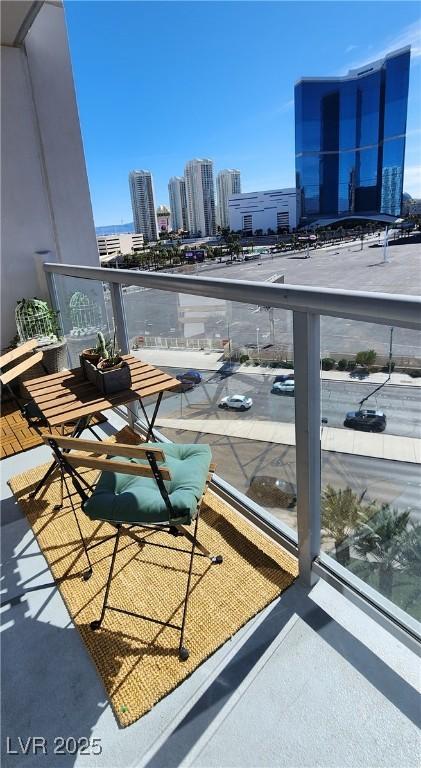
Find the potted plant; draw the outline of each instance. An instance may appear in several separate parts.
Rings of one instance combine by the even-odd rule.
[[[88,362],[95,367],[97,366],[101,358],[101,348],[98,340],[97,346],[93,348],[89,348],[85,349],[80,353],[79,357],[83,378],[87,379],[90,378],[88,372],[88,368],[86,364]],[[99,332],[97,335],[99,336]]]
[[[38,347],[43,353],[43,364],[50,373],[56,373],[67,366],[67,348],[59,318],[59,313],[50,308],[45,301],[35,297],[31,299],[22,299],[17,302],[15,313],[17,335],[14,340],[16,346],[31,339],[37,339]],[[38,375],[32,368],[30,378]],[[39,376],[46,372],[40,368]]]
[[[103,335],[100,331],[98,334],[98,343],[94,353],[100,357],[95,364],[85,357],[84,363],[88,379],[91,381],[102,394],[107,395],[127,389],[131,387],[131,380],[130,367],[123,359],[120,352],[117,348],[115,334],[113,340],[106,343]]]

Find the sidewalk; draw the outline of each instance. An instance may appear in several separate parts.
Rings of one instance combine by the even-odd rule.
[[[152,364],[160,368],[167,367],[215,371],[219,369],[224,363],[222,352],[205,351],[186,349],[170,349],[142,348],[132,353],[145,362]],[[388,377],[386,373],[379,373],[371,374],[363,379],[351,378],[349,372],[335,371],[322,371],[322,380],[329,381],[337,381],[378,384],[384,383]],[[273,377],[277,375],[294,373],[289,369],[241,365],[237,364],[235,368],[235,373],[248,374],[259,374]],[[391,384],[415,387],[421,387],[421,378],[415,379],[406,374],[400,373],[391,373]]]
[[[382,434],[366,433],[330,427],[323,427],[321,444],[322,450],[340,453],[419,464],[421,464],[421,439]],[[220,435],[284,445],[295,446],[295,428],[293,423],[276,423],[267,421],[226,419],[185,419],[163,418],[157,417],[156,422],[157,427],[178,430],[185,430],[197,433]]]

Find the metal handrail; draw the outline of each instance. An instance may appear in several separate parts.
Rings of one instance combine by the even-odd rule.
[[[78,266],[67,264],[45,263],[44,268],[47,273],[123,285],[135,285],[160,290],[203,296],[242,303],[253,304],[329,316],[336,316],[353,320],[421,330],[421,299],[415,296],[374,292],[350,291],[339,289],[313,288],[306,286],[194,276],[177,275],[165,273],[135,272],[131,270],[112,270],[100,267]]]

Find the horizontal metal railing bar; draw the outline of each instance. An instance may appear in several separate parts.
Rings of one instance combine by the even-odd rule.
[[[67,264],[45,263],[44,268],[47,273],[124,285],[134,285],[159,290],[203,296],[230,301],[345,318],[358,321],[417,329],[421,329],[421,299],[413,296],[372,292],[349,291],[338,289],[316,288],[305,286],[250,281],[144,272],[134,272],[130,270],[112,270],[99,267],[78,266]]]

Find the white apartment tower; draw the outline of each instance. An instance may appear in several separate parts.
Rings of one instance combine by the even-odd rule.
[[[150,171],[144,170],[136,170],[129,173],[129,180],[135,232],[141,233],[150,241],[154,241],[158,239],[158,233],[152,176]]]
[[[224,169],[219,172],[217,176],[218,211],[219,219],[219,225],[221,229],[229,227],[229,216],[228,201],[230,196],[241,193],[241,188],[240,171],[236,169]]]
[[[188,231],[189,227],[188,220],[187,202],[186,191],[186,186],[184,177],[173,176],[169,180],[168,186],[169,196],[169,200],[171,215],[171,226],[174,231],[181,230]]]
[[[187,162],[185,168],[185,177],[189,231],[192,235],[213,236],[216,232],[214,183],[213,178],[213,164],[211,160],[207,159],[195,159]]]

